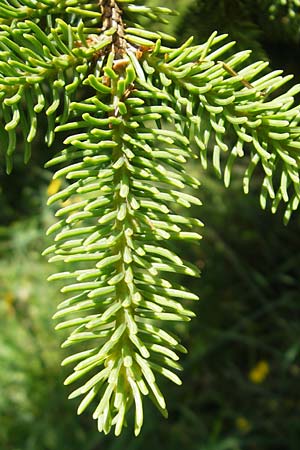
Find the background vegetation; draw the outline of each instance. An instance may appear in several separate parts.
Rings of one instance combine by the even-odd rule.
[[[194,283],[193,289],[203,298],[196,306],[197,319],[179,331],[190,352],[184,359],[183,388],[166,383],[164,390],[167,394],[170,417],[166,422],[149,403],[143,433],[137,440],[129,431],[117,439],[99,435],[88,414],[76,418],[76,404],[67,400],[68,389],[61,384],[66,374],[60,365],[63,355],[59,347],[64,336],[54,332],[50,319],[59,300],[56,286],[45,281],[52,269],[39,254],[47,245],[43,230],[51,223],[54,212],[44,208],[47,193],[58,188],[50,180],[51,174],[41,168],[50,155],[38,144],[32,160],[26,168],[19,162],[9,178],[4,174],[4,164],[0,169],[0,324],[1,334],[0,357],[0,450],[90,450],[147,449],[229,450],[298,450],[300,441],[300,362],[300,313],[299,290],[300,268],[300,220],[298,212],[287,227],[283,226],[280,211],[276,217],[260,209],[255,184],[251,194],[246,197],[241,193],[240,166],[235,167],[236,176],[230,190],[226,190],[211,171],[201,174],[199,168],[190,168],[200,173],[202,185],[199,195],[204,204],[201,219],[205,222],[204,239],[199,248],[185,248],[186,258],[197,263],[204,270],[201,280]],[[272,20],[268,9],[270,2],[231,0],[194,0],[166,1],[164,5],[178,7],[181,13],[167,28],[176,32],[180,40],[192,33],[197,41],[204,41],[214,29],[230,33],[230,37],[237,40],[240,48],[253,48],[253,58],[271,58],[271,66],[295,73],[299,83],[299,28],[297,17],[290,16],[284,4],[274,11]],[[159,0],[149,2],[159,4]]]

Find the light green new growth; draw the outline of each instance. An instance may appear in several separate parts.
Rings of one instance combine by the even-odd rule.
[[[77,411],[80,415],[92,402],[99,431],[121,433],[129,408],[135,407],[135,434],[139,434],[143,421],[143,397],[148,395],[166,417],[167,413],[165,400],[157,385],[161,375],[180,385],[178,353],[186,351],[167,324],[173,321],[189,321],[194,314],[185,307],[186,301],[197,300],[197,296],[173,281],[172,273],[198,276],[198,269],[175,254],[171,243],[178,240],[199,241],[200,220],[178,215],[176,204],[186,207],[201,204],[196,195],[200,182],[187,172],[185,163],[198,156],[205,169],[210,157],[217,173],[228,187],[235,159],[244,158],[247,166],[243,178],[244,191],[248,192],[252,173],[258,166],[262,174],[261,205],[265,207],[269,198],[274,213],[282,200],[286,205],[285,221],[299,205],[300,106],[293,106],[295,95],[300,92],[300,85],[281,90],[291,77],[282,75],[282,71],[266,72],[267,62],[245,65],[250,52],[231,53],[232,43],[222,43],[226,36],[215,33],[203,45],[193,45],[192,38],[179,47],[175,47],[173,38],[163,33],[145,30],[141,24],[145,16],[159,23],[172,11],[162,7],[152,8],[127,1],[102,0],[98,3],[78,0],[4,0],[0,6],[0,100],[1,116],[0,141],[6,155],[7,170],[11,171],[17,138],[24,142],[24,160],[28,161],[37,130],[39,113],[48,119],[46,142],[51,147],[56,133],[65,135],[64,148],[46,166],[60,166],[54,177],[63,179],[61,191],[50,197],[49,204],[58,203],[57,222],[47,232],[54,235],[54,244],[44,252],[51,255],[50,261],[63,261],[66,271],[52,275],[49,279],[65,281],[62,290],[67,297],[59,306],[55,317],[58,321],[57,329],[70,328],[71,332],[62,347],[76,346],[72,354],[62,362],[72,365],[74,370],[64,383],[77,385],[69,398],[82,397]]]

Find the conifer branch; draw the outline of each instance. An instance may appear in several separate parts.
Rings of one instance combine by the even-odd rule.
[[[172,274],[199,276],[198,268],[183,260],[174,250],[174,241],[199,242],[201,221],[181,215],[178,207],[200,206],[201,202],[195,194],[201,182],[187,172],[185,163],[200,156],[203,168],[207,167],[207,154],[212,146],[213,166],[228,186],[234,161],[238,157],[249,157],[249,163],[244,178],[244,188],[247,193],[253,169],[260,164],[265,174],[262,189],[262,205],[270,196],[274,211],[282,198],[287,204],[286,220],[299,203],[299,106],[293,106],[294,97],[300,90],[299,84],[276,96],[274,93],[291,79],[281,75],[281,70],[265,74],[266,62],[244,65],[250,52],[227,55],[233,44],[220,44],[225,36],[214,34],[204,45],[192,45],[192,38],[177,48],[168,46],[174,39],[161,31],[146,31],[138,20],[142,15],[161,22],[171,12],[163,7],[152,8],[124,0],[101,0],[99,4],[67,0],[62,13],[58,2],[48,12],[46,25],[39,19],[46,10],[29,0],[6,2],[0,9],[0,115],[3,126],[0,131],[5,144],[8,170],[12,167],[17,131],[21,127],[25,143],[25,160],[29,157],[29,146],[35,135],[37,124],[36,115],[44,110],[49,121],[46,143],[51,146],[55,133],[65,132],[64,148],[45,166],[60,166],[53,177],[63,179],[62,189],[49,198],[49,204],[57,204],[57,220],[47,232],[54,237],[54,243],[44,252],[54,262],[62,262],[67,270],[52,275],[50,279],[65,282],[62,291],[68,296],[59,306],[55,317],[58,321],[56,328],[72,330],[62,347],[75,347],[74,353],[63,361],[63,365],[73,365],[73,371],[64,384],[78,383],[70,398],[83,397],[78,409],[79,415],[94,401],[94,415],[99,431],[121,433],[130,407],[135,406],[135,435],[140,432],[143,421],[143,397],[148,395],[166,417],[167,412],[165,399],[158,386],[161,375],[180,385],[178,353],[186,351],[172,331],[173,321],[187,322],[195,315],[185,306],[187,301],[199,298],[172,279]],[[30,8],[32,20],[24,20],[24,8]],[[228,156],[223,170],[221,152]],[[198,148],[196,153],[192,147],[193,142]]]
[[[71,398],[84,395],[78,410],[80,414],[96,396],[100,401],[92,416],[98,421],[98,430],[108,433],[113,425],[117,436],[121,432],[127,411],[134,402],[136,411],[135,434],[139,434],[143,420],[142,397],[148,394],[165,416],[167,412],[165,400],[157,385],[155,371],[180,385],[180,380],[174,371],[180,369],[176,351],[186,351],[174,336],[157,328],[156,321],[189,321],[194,314],[182,305],[179,299],[196,300],[197,296],[189,292],[167,278],[161,278],[160,272],[177,272],[198,277],[198,270],[174,253],[168,242],[175,239],[197,240],[201,237],[190,229],[194,226],[202,226],[200,221],[179,216],[174,209],[176,202],[186,207],[201,204],[196,197],[182,191],[185,185],[197,188],[200,183],[185,173],[183,164],[190,153],[187,139],[174,131],[159,130],[153,121],[177,117],[168,96],[161,91],[161,100],[157,97],[156,106],[152,106],[151,93],[140,86],[143,69],[139,62],[140,42],[128,42],[115,2],[102,2],[103,33],[114,28],[113,40],[97,56],[96,67],[97,75],[89,74],[83,83],[95,89],[95,95],[83,103],[71,103],[70,107],[74,114],[73,121],[59,127],[57,131],[77,129],[84,131],[68,137],[64,143],[69,146],[47,166],[66,160],[74,162],[56,172],[55,177],[65,177],[72,182],[61,192],[49,199],[50,203],[61,200],[70,202],[58,210],[59,222],[49,229],[49,233],[56,233],[55,244],[44,253],[55,253],[49,261],[63,261],[66,265],[79,266],[74,270],[56,274],[49,279],[75,280],[63,288],[62,292],[74,294],[61,304],[55,318],[59,319],[58,329],[76,327],[63,346],[67,347],[82,342],[96,342],[91,350],[67,359],[64,364],[77,361],[72,375],[66,379],[66,385],[85,377],[85,383],[71,394]],[[77,316],[83,311],[87,312],[87,317]],[[164,143],[164,152],[160,148],[160,143]]]
[[[267,198],[271,199],[272,209],[275,213],[281,200],[286,203],[285,221],[288,222],[292,212],[299,206],[299,174],[300,160],[298,156],[300,107],[294,105],[294,96],[300,92],[300,85],[295,85],[276,97],[275,93],[291,80],[292,76],[282,76],[282,71],[265,72],[268,63],[262,61],[243,67],[244,63],[249,56],[249,52],[245,51],[226,58],[225,61],[219,61],[220,56],[227,53],[234,43],[228,43],[216,49],[212,49],[218,41],[226,36],[218,36],[214,33],[205,46],[190,46],[190,39],[180,49],[163,49],[164,58],[150,53],[147,57],[147,64],[153,67],[168,90],[175,97],[177,104],[177,112],[182,115],[186,115],[185,126],[182,131],[191,141],[196,143],[199,149],[202,166],[207,169],[207,153],[209,148],[213,149],[212,155],[213,165],[218,176],[223,176],[225,185],[229,186],[234,162],[238,158],[247,158],[248,162],[243,181],[244,192],[248,194],[250,181],[256,166],[260,165],[264,173],[260,200],[262,207],[266,208]],[[227,144],[233,140],[232,148]]]

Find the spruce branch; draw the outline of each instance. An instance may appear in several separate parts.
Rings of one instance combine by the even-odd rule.
[[[204,46],[191,46],[191,39],[177,49],[162,50],[164,58],[150,53],[145,60],[149,66],[155,68],[155,72],[168,91],[176,100],[178,113],[185,116],[185,127],[182,131],[190,140],[195,142],[199,149],[202,166],[207,168],[207,150],[212,147],[213,165],[218,176],[223,176],[225,185],[229,186],[234,162],[238,158],[248,158],[248,164],[243,180],[244,192],[248,193],[251,178],[256,167],[260,165],[264,173],[261,194],[261,206],[265,208],[269,197],[272,203],[272,211],[276,212],[281,199],[286,203],[285,221],[288,222],[293,210],[297,209],[299,202],[299,172],[300,162],[298,153],[299,143],[299,106],[294,106],[294,96],[300,92],[300,85],[295,85],[282,94],[282,87],[291,80],[292,76],[282,76],[282,71],[265,72],[269,63],[261,61],[245,66],[245,62],[249,56],[249,51],[239,52],[221,61],[220,57],[227,54],[234,43],[228,43],[215,49],[216,44],[227,35],[218,36],[215,32]],[[276,98],[276,92],[280,88],[280,93]],[[235,145],[230,144],[233,139]]]
[[[178,384],[182,383],[175,371],[180,369],[177,352],[185,351],[178,339],[168,332],[157,327],[157,321],[189,321],[193,315],[180,300],[197,300],[196,296],[168,278],[162,278],[160,273],[167,272],[198,276],[197,268],[184,261],[172,251],[169,241],[187,239],[196,241],[201,237],[191,229],[202,224],[196,219],[189,219],[176,214],[176,203],[186,207],[201,204],[197,198],[183,191],[184,187],[198,188],[200,182],[185,173],[184,164],[191,153],[188,140],[176,131],[158,129],[156,121],[165,120],[173,124],[172,117],[181,120],[173,108],[173,100],[162,90],[145,90],[143,69],[139,61],[143,54],[138,36],[128,40],[128,27],[125,31],[119,7],[115,1],[104,1],[100,3],[103,21],[102,31],[114,30],[112,40],[97,56],[96,66],[97,76],[91,72],[82,83],[95,90],[95,95],[81,103],[71,103],[70,108],[74,113],[73,120],[59,127],[57,131],[78,129],[78,133],[65,139],[66,148],[48,166],[67,160],[70,164],[56,172],[55,177],[64,177],[72,182],[64,190],[49,199],[49,203],[61,200],[69,202],[56,212],[60,220],[48,232],[56,233],[55,242],[45,253],[55,253],[49,261],[62,261],[71,267],[69,271],[53,275],[50,279],[75,280],[63,287],[62,291],[72,295],[61,304],[55,318],[60,320],[57,329],[76,327],[63,345],[67,347],[92,340],[94,346],[88,351],[68,357],[63,364],[76,363],[73,374],[65,380],[67,385],[84,378],[84,384],[73,392],[70,397],[84,396],[77,411],[81,414],[96,396],[99,400],[93,416],[98,422],[98,430],[108,433],[113,425],[116,435],[120,434],[128,411],[134,402],[135,408],[135,434],[139,434],[143,420],[142,396],[149,395],[164,415],[167,415],[165,400],[157,384],[155,372]]]
[[[46,166],[59,166],[53,177],[63,179],[62,189],[50,197],[48,203],[57,205],[57,220],[47,232],[54,237],[54,243],[43,253],[53,262],[61,262],[66,270],[50,276],[50,280],[61,280],[64,284],[62,291],[68,297],[58,306],[56,329],[72,329],[62,347],[75,347],[74,352],[63,361],[63,365],[73,365],[73,371],[64,384],[77,384],[69,398],[83,397],[78,408],[79,415],[93,402],[96,406],[93,415],[100,431],[121,433],[131,406],[135,407],[135,435],[140,432],[143,421],[143,397],[148,395],[166,417],[167,412],[165,399],[158,386],[161,375],[178,384],[179,353],[186,351],[172,331],[172,322],[188,322],[194,315],[186,306],[187,301],[198,300],[197,296],[173,280],[172,273],[199,277],[198,268],[185,261],[175,252],[173,243],[179,241],[199,242],[200,220],[181,215],[178,205],[187,208],[201,203],[195,194],[201,182],[187,172],[186,163],[199,157],[205,169],[210,148],[215,169],[228,186],[235,158],[249,158],[243,188],[247,191],[253,170],[260,164],[263,171],[262,204],[271,197],[274,211],[282,198],[287,204],[286,219],[299,204],[299,107],[293,106],[294,96],[300,89],[297,85],[276,96],[276,91],[290,80],[278,71],[265,74],[266,62],[245,65],[249,52],[229,53],[233,43],[221,44],[225,36],[214,33],[203,45],[192,45],[192,38],[179,47],[169,46],[173,38],[162,32],[145,30],[140,19],[146,17],[160,21],[171,12],[166,8],[140,5],[124,0],[100,0],[99,4],[72,1],[63,11],[48,12],[46,26],[40,19],[36,2],[30,2],[36,18],[23,20],[24,3],[5,3],[6,16],[0,23],[0,52],[1,119],[5,123],[0,132],[6,145],[7,165],[11,168],[17,128],[21,126],[26,147],[33,140],[36,129],[36,115],[44,110],[49,121],[46,143],[51,146],[55,133],[65,133],[64,147]],[[12,7],[19,11],[17,19],[10,12]]]

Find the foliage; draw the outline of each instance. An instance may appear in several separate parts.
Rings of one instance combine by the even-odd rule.
[[[1,437],[2,450],[56,450],[60,448],[67,450],[98,450],[103,447],[109,450],[165,448],[171,450],[178,446],[190,450],[218,450],[225,447],[229,450],[254,450],[258,445],[265,450],[297,450],[300,434],[298,417],[299,349],[297,338],[300,332],[297,314],[299,290],[299,252],[297,246],[299,231],[299,219],[294,216],[288,228],[282,226],[281,217],[260,212],[253,195],[245,199],[235,182],[230,191],[224,190],[218,181],[207,177],[207,172],[201,178],[206,189],[202,189],[203,206],[202,215],[207,223],[201,247],[194,247],[188,258],[206,265],[200,284],[196,279],[192,289],[201,293],[203,301],[196,303],[194,309],[201,320],[200,324],[195,320],[180,329],[185,343],[192,351],[183,358],[183,385],[180,389],[167,383],[163,387],[168,399],[169,421],[162,421],[150,405],[145,405],[145,422],[141,436],[134,440],[130,428],[118,439],[98,435],[87,414],[77,418],[72,412],[76,400],[67,401],[61,384],[67,368],[58,368],[61,352],[58,347],[58,338],[49,326],[49,317],[53,314],[57,300],[56,286],[44,282],[50,270],[38,254],[47,245],[35,222],[16,224],[5,239],[6,247],[1,246],[0,285],[1,370],[0,374],[2,393],[0,405]],[[249,378],[250,372],[257,367],[260,361],[266,361],[269,367],[269,375],[256,385]],[[45,367],[40,364],[41,354],[46,360]],[[31,338],[30,331],[33,327],[38,332]]]
[[[256,61],[259,58],[265,60],[269,60],[271,55],[267,43],[281,45],[285,43],[294,44],[295,48],[293,49],[294,59],[300,35],[300,18],[298,1],[280,0],[277,1],[273,0],[214,0],[208,2],[203,0],[194,0],[190,5],[190,7],[183,12],[178,25],[178,36],[186,38],[191,33],[199,40],[206,40],[213,31],[217,30],[222,33],[228,33],[231,39],[236,40],[237,50],[242,50],[249,49],[254,50],[250,60]],[[188,28],[184,25],[189,24]],[[218,10],[218,14],[214,13]]]
[[[269,7],[269,11],[271,19],[275,22],[274,28],[276,28],[276,23],[281,24],[282,31],[284,32],[284,36],[291,36],[298,45],[300,37],[300,2],[297,0],[281,0],[279,1],[271,2]]]
[[[290,80],[278,71],[266,73],[267,62],[244,65],[250,52],[241,52],[227,56],[233,43],[221,44],[224,37],[215,33],[202,45],[192,45],[191,38],[178,48],[165,45],[173,38],[162,32],[147,31],[138,23],[141,15],[158,21],[169,11],[165,8],[102,0],[99,12],[96,4],[70,0],[66,5],[54,0],[39,4],[23,0],[23,2],[7,2],[0,7],[1,87],[1,112],[5,127],[0,136],[4,143],[8,171],[12,169],[13,155],[20,127],[25,144],[24,157],[28,161],[38,127],[38,114],[45,112],[49,124],[45,142],[51,147],[56,133],[64,133],[64,149],[46,165],[64,164],[53,177],[63,179],[61,190],[50,197],[49,204],[60,202],[57,216],[61,219],[50,228],[48,234],[55,233],[55,242],[44,254],[54,253],[50,261],[63,262],[63,271],[51,276],[51,280],[75,280],[61,290],[72,295],[61,303],[55,317],[61,319],[57,329],[76,327],[62,346],[85,343],[84,349],[66,358],[62,364],[76,363],[74,371],[64,383],[69,384],[84,378],[84,384],[72,392],[70,398],[85,395],[77,412],[82,413],[96,396],[99,402],[93,416],[98,422],[98,430],[108,433],[113,425],[117,435],[121,433],[127,411],[135,404],[135,433],[139,434],[143,421],[142,395],[149,395],[163,414],[167,414],[165,400],[156,383],[156,372],[179,384],[180,380],[174,370],[180,369],[176,351],[186,352],[177,339],[162,322],[189,321],[194,314],[185,307],[185,300],[197,300],[195,296],[171,277],[161,278],[161,272],[198,276],[198,269],[175,254],[173,241],[198,241],[199,235],[191,229],[201,226],[201,222],[179,212],[178,205],[188,207],[201,204],[193,193],[200,186],[197,178],[189,174],[184,163],[198,156],[191,144],[199,151],[202,167],[207,168],[207,147],[212,147],[213,168],[229,187],[232,168],[236,159],[245,158],[247,166],[243,179],[244,191],[248,192],[252,172],[258,165],[263,175],[261,203],[264,208],[270,197],[274,213],[282,200],[286,204],[285,221],[299,205],[299,107],[293,107],[294,97],[300,90],[298,85],[273,94]],[[88,340],[95,344],[88,349]]]
[[[260,26],[262,22],[265,28],[268,19],[268,13],[267,8],[262,8],[262,2],[260,1],[254,3],[253,0],[233,0],[229,1],[223,0],[210,0],[212,1],[199,0],[193,1],[188,9],[182,13],[181,18],[177,27],[177,32],[180,37],[184,39],[188,38],[191,34],[200,42],[207,40],[212,33],[216,30],[220,33],[227,33],[231,39],[236,41],[236,51],[247,50],[251,49],[254,53],[249,56],[251,61],[255,62],[259,59],[268,60],[265,50],[259,40],[264,32],[264,28]],[[260,23],[256,15],[256,11],[260,11],[258,15],[262,15]],[[184,25],[188,23],[188,28]],[[218,14],[214,13],[218,10]],[[201,19],[205,16],[205,20]]]
[[[72,406],[66,401],[62,385],[64,374],[60,367],[61,352],[58,350],[59,340],[55,333],[49,326],[49,318],[54,312],[57,299],[57,288],[46,283],[46,278],[49,274],[49,268],[39,255],[46,244],[44,235],[35,219],[12,226],[0,245],[1,260],[0,265],[0,280],[1,346],[0,353],[1,361],[0,382],[2,390],[0,402],[0,418],[1,422],[0,433],[1,449],[6,450],[36,450],[40,449],[55,450],[63,444],[64,450],[73,450],[77,448],[92,448],[97,437],[91,428],[89,430],[91,447],[86,443],[87,424],[83,420],[78,421],[75,428],[72,422]],[[68,432],[72,428],[72,435]]]
[[[299,10],[300,4],[299,0],[275,0],[277,1],[268,2],[270,3],[269,10],[273,17],[275,18],[278,14],[282,13],[287,12],[288,16],[293,19],[294,18],[299,14]]]

